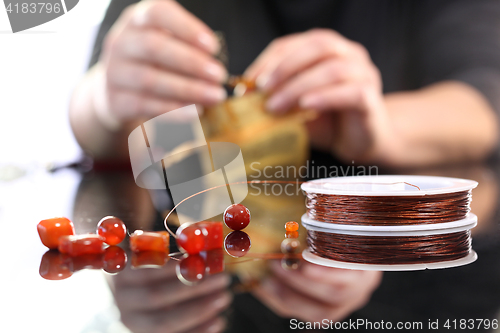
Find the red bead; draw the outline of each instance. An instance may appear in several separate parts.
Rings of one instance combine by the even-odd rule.
[[[204,250],[206,246],[206,238],[208,235],[207,229],[199,226],[195,223],[191,224],[187,223],[177,229],[176,235],[177,235],[177,245],[187,253],[191,255],[197,254]]]
[[[251,246],[251,242],[249,236],[245,232],[241,231],[233,231],[226,236],[225,241],[225,247],[226,251],[230,256],[235,257],[243,257],[249,250]]]
[[[234,204],[228,207],[227,207],[223,215],[223,219],[226,226],[233,230],[241,230],[247,227],[250,222],[251,217],[250,212],[244,205],[238,204]]]
[[[203,258],[198,254],[193,255],[189,255],[180,262],[177,271],[178,278],[183,282],[195,283],[203,279],[205,275],[206,269],[206,264]]]
[[[73,223],[69,219],[62,217],[53,218],[40,221],[37,226],[37,230],[39,234],[41,240],[44,245],[50,249],[57,249],[59,244],[59,237],[67,235],[74,235],[75,233]]]
[[[133,252],[132,255],[131,264],[132,268],[136,269],[141,268],[159,268],[163,266],[167,262],[168,258],[168,253],[164,252],[152,251],[144,251],[140,252]]]
[[[105,272],[112,273],[117,273],[123,270],[126,266],[127,260],[127,256],[124,250],[117,246],[110,246],[105,249],[104,256],[103,258],[104,262],[103,268]]]
[[[298,231],[299,227],[299,224],[296,222],[294,221],[290,221],[285,223],[285,228],[287,232],[291,232]]]
[[[68,255],[59,253],[58,251],[48,250],[42,257],[40,265],[39,272],[40,276],[48,280],[61,280],[71,277],[72,273],[68,264]]]
[[[201,222],[195,223],[198,227],[206,229],[205,247],[203,249],[204,251],[208,251],[216,249],[221,249],[223,246],[224,237],[223,239],[223,227],[222,222],[210,222],[205,221]]]
[[[58,248],[61,253],[66,253],[72,256],[78,256],[84,254],[98,254],[104,252],[104,244],[103,240],[99,235],[91,234],[85,234],[87,235],[69,236],[64,236],[60,237],[59,242],[59,246]]]
[[[168,233],[166,231],[156,232],[145,232],[141,230],[136,230],[130,237],[130,247],[133,252],[148,251],[153,251],[164,252],[169,253],[169,241],[170,241]]]
[[[205,260],[206,265],[208,274],[211,275],[224,271],[224,252],[221,247],[217,249],[215,249],[208,251],[202,251],[200,254]]]
[[[116,245],[123,241],[126,235],[126,227],[123,221],[116,217],[111,216],[107,216],[100,220],[97,226],[97,234],[101,236],[108,245]]]

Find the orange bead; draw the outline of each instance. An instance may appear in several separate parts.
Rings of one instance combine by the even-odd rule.
[[[69,219],[62,217],[53,218],[40,221],[37,226],[37,230],[41,240],[44,245],[50,249],[57,249],[59,244],[59,238],[62,236],[71,235],[75,234],[73,223]]]
[[[133,252],[148,251],[153,251],[164,252],[169,253],[169,236],[166,231],[158,232],[145,232],[141,230],[136,230],[130,237],[130,247]]]
[[[69,236],[64,236],[60,237],[59,242],[59,246],[58,248],[61,253],[66,253],[73,257],[85,254],[99,254],[104,252],[104,244],[103,240],[99,235],[91,234],[85,234],[87,235]]]
[[[291,231],[289,232],[298,231],[299,227],[299,224],[297,222],[293,221],[290,221],[286,223],[285,226],[286,231]]]
[[[126,227],[123,221],[117,217],[111,216],[107,216],[100,220],[97,226],[97,232],[104,240],[108,245],[116,245],[123,241],[126,235]]]
[[[299,235],[298,231],[288,231],[285,233],[285,237],[288,238],[298,238],[299,236]]]

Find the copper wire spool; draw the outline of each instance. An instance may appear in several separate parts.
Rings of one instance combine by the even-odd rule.
[[[476,182],[470,180],[442,177],[422,176],[369,176],[353,177],[319,179],[303,184],[302,189],[306,196],[306,213],[302,217],[303,226],[307,229],[308,249],[304,251],[305,259],[318,264],[334,267],[357,269],[409,270],[416,269],[451,267],[472,262],[477,257],[471,246],[471,229],[477,224],[477,217],[470,212],[471,190],[477,186]]]
[[[452,233],[422,236],[366,236],[341,234],[308,230],[307,240],[310,252],[323,258],[340,261],[367,264],[402,264],[431,263],[459,259],[467,256],[471,250],[471,238],[470,230]]]
[[[364,196],[332,195],[316,193],[306,193],[306,203],[307,213],[310,218],[319,222],[356,225],[402,225],[442,223],[464,219],[470,211],[471,190],[459,192],[421,196]]]

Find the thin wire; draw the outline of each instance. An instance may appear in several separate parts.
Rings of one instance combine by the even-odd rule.
[[[329,223],[355,225],[399,225],[428,224],[449,222],[464,219],[470,211],[471,191],[463,191],[454,193],[420,196],[360,196],[338,195],[329,195],[314,193],[306,193],[306,207],[308,216],[316,221]]]
[[[169,229],[167,221],[171,214],[184,202],[191,198],[209,191],[220,188],[225,187],[229,185],[248,184],[260,184],[271,183],[294,184],[299,184],[306,183],[303,181],[290,181],[268,180],[255,180],[251,181],[247,181],[235,182],[222,185],[215,186],[201,191],[191,195],[187,197],[182,200],[172,208],[166,216],[164,220],[164,225],[167,231],[177,240],[177,236]]]
[[[184,202],[191,198],[209,191],[220,188],[225,187],[229,185],[248,184],[283,184],[300,184],[307,183],[307,181],[290,181],[282,180],[284,181],[276,180],[251,180],[253,181],[248,181],[234,182],[222,185],[215,186],[201,191],[191,195],[187,197],[182,200],[172,208],[166,216],[164,220],[164,225],[167,231],[177,240],[177,236],[169,229],[167,221],[171,214]],[[385,185],[392,185],[399,184],[403,183],[416,188],[419,190],[421,189],[417,186],[406,182],[395,182],[391,183],[379,183]],[[348,182],[343,183],[337,183],[335,184],[343,185],[352,184]],[[315,182],[315,184],[328,184],[328,182]],[[371,183],[355,183],[358,184],[373,184]]]

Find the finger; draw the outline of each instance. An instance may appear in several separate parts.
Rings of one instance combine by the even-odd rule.
[[[227,292],[219,292],[214,294],[206,296],[177,305],[175,307],[162,309],[152,312],[130,312],[122,313],[122,320],[127,327],[131,328],[132,331],[147,332],[156,332],[169,333],[184,332],[192,329],[218,316],[224,310],[228,307],[232,300],[231,294]]]
[[[358,63],[345,59],[334,58],[324,61],[297,75],[286,82],[274,92],[265,107],[272,112],[281,113],[296,105],[300,97],[307,92],[326,85],[344,82],[349,80],[354,81],[359,81],[363,80],[367,72],[366,66],[359,65]]]
[[[153,285],[138,287],[130,287],[119,290],[116,294],[116,301],[120,309],[140,311],[156,309],[180,303],[192,299],[213,293],[225,289],[229,285],[230,281],[229,277],[225,274],[219,274],[207,278],[200,283],[194,286],[187,286],[176,280],[165,281],[164,283],[159,282]]]
[[[297,47],[301,43],[302,39],[301,34],[292,34],[277,39],[270,43],[268,47],[261,53],[247,69],[243,75],[248,79],[255,82],[262,72],[269,72],[276,67],[280,59]]]
[[[324,303],[334,305],[339,304],[348,298],[353,296],[358,291],[354,289],[360,286],[356,285],[357,280],[348,282],[347,283],[341,279],[339,281],[335,281],[335,276],[337,272],[335,270],[331,271],[326,270],[323,274],[330,275],[330,279],[329,283],[320,282],[317,276],[306,276],[299,271],[286,271],[276,262],[271,264],[271,269],[282,283],[295,290],[314,299]]]
[[[217,318],[211,319],[207,322],[200,325],[194,328],[184,332],[182,333],[219,333],[223,331],[224,331],[227,325],[227,321],[220,317],[215,317]]]
[[[142,28],[149,27],[163,29],[170,32],[175,36],[180,39],[209,53],[214,54],[218,52],[220,46],[216,37],[209,27],[175,1],[166,1],[146,1],[138,3],[131,18],[131,24]]]
[[[107,70],[108,84],[125,89],[134,90],[155,96],[158,98],[180,100],[187,102],[190,104],[196,103],[206,105],[213,105],[222,101],[227,97],[226,91],[221,86],[209,83],[201,80],[190,78],[177,74],[164,71],[157,68],[140,63],[121,61],[119,60],[109,66]]]
[[[159,30],[150,29],[145,31],[143,30],[134,29],[125,34],[120,38],[116,40],[114,44],[110,45],[110,51],[115,53],[117,57],[125,58],[129,57],[147,63],[153,63],[171,71],[220,83],[225,81],[227,77],[227,73],[223,65],[212,57],[192,46],[170,36]]]
[[[296,292],[296,291],[281,283],[276,279],[272,279],[265,280],[255,292],[258,298],[269,307],[283,317],[295,318],[307,321],[320,321],[324,319],[338,320],[343,318],[347,312],[341,307],[330,306]]]
[[[320,61],[330,57],[343,58],[360,59],[363,51],[354,43],[341,36],[341,35],[332,31],[320,30],[316,30],[306,33],[303,40],[304,42],[302,46],[294,51],[284,56],[276,67],[271,69],[271,72],[263,71],[261,75],[269,77],[261,88],[265,91],[270,91],[284,82],[294,75]]]
[[[319,110],[344,110],[342,109],[354,110],[364,112],[370,111],[370,105],[374,104],[378,97],[377,92],[370,84],[362,83],[345,83],[347,84],[335,85],[331,85],[314,90],[303,95],[299,100],[299,106],[302,108],[309,108]]]
[[[183,107],[190,104],[186,102],[168,99],[164,99],[131,90],[120,89],[115,91],[109,90],[109,96],[111,113],[116,117],[120,119],[131,119],[140,116],[154,116]]]

